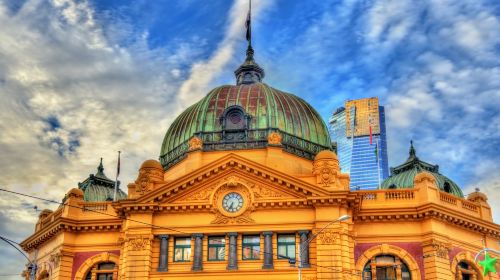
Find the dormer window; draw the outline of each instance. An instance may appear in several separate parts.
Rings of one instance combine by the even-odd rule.
[[[250,117],[244,110],[241,106],[235,105],[227,108],[224,112],[220,119],[221,124],[222,126],[222,130],[245,130],[249,128]]]

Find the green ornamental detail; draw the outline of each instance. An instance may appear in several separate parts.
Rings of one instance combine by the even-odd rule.
[[[394,168],[391,168],[391,176],[384,180],[379,189],[395,189],[414,188],[414,179],[417,174],[421,172],[427,172],[433,175],[440,190],[460,197],[464,196],[462,191],[457,184],[447,177],[439,173],[439,166],[430,164],[419,159],[416,154],[416,150],[413,145],[413,140],[411,142],[408,159],[402,164]]]
[[[485,251],[485,256],[483,261],[479,261],[480,266],[484,267],[483,268],[483,276],[486,276],[489,272],[496,273],[495,265],[497,260],[497,258],[490,258],[489,254],[486,252]]]
[[[82,182],[78,184],[79,189],[83,190],[84,196],[84,201],[91,202],[112,201],[114,195],[115,181],[108,178],[104,173],[104,169],[101,158],[100,164],[97,168],[97,174],[91,174]],[[119,188],[119,181],[118,183],[117,200],[127,199],[127,194]]]

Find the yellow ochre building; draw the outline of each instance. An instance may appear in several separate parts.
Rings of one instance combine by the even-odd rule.
[[[112,202],[114,182],[105,176],[102,162],[96,173],[68,192],[62,205],[56,211],[44,210],[40,215],[34,233],[22,242],[22,247],[37,264],[36,279],[73,279],[77,280],[128,279],[292,279],[315,280],[329,279],[384,280],[458,279],[465,280],[499,279],[497,274],[490,272],[485,275],[473,257],[484,247],[499,249],[500,226],[493,222],[491,209],[484,194],[478,191],[464,197],[459,187],[450,179],[439,173],[438,167],[420,160],[411,144],[408,160],[396,168],[378,190],[364,191],[349,191],[349,175],[340,172],[339,162],[332,146],[326,125],[318,113],[305,100],[262,83],[265,71],[254,61],[252,48],[249,44],[246,60],[235,72],[237,84],[217,87],[177,117],[168,130],[164,139],[159,160],[147,160],[140,166],[136,180],[128,185],[128,193],[119,190],[116,201]],[[27,267],[23,275],[30,280],[31,267]]]

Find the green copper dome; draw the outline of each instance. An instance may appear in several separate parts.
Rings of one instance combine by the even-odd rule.
[[[196,136],[197,145],[190,147],[204,151],[250,149],[263,148],[267,146],[280,146],[286,151],[311,160],[322,150],[331,150],[332,146],[327,128],[320,116],[309,104],[302,99],[292,94],[275,89],[262,82],[265,74],[263,69],[255,62],[253,49],[249,40],[245,60],[234,73],[236,78],[236,85],[224,85],[211,90],[205,97],[187,109],[176,118],[165,135],[160,155],[160,161],[163,167],[167,169],[184,158],[190,149],[188,141]]]
[[[463,198],[463,194],[459,186],[447,177],[439,173],[439,166],[430,164],[420,160],[416,155],[416,151],[411,142],[409,157],[406,162],[394,168],[391,168],[391,176],[382,182],[380,189],[393,189],[414,188],[414,179],[417,174],[424,171],[428,172],[433,175],[440,190],[453,194]]]
[[[160,160],[165,169],[179,160],[187,153],[187,141],[194,136],[201,138],[204,145],[202,150],[223,150],[257,148],[264,147],[267,141],[267,136],[273,132],[278,132],[283,137],[282,144],[287,151],[312,159],[319,150],[331,149],[331,142],[327,128],[320,116],[309,104],[302,99],[294,95],[280,91],[260,82],[254,82],[245,84],[220,86],[212,90],[202,99],[187,109],[176,118],[165,135],[161,151]],[[235,134],[233,138],[228,137],[234,130]],[[241,122],[241,126],[238,135],[238,122]]]
[[[84,195],[84,201],[93,202],[108,201],[112,201],[114,194],[115,182],[107,177],[104,173],[104,169],[101,157],[101,161],[97,169],[97,174],[90,174],[88,178],[83,181],[82,183],[78,183],[78,187],[83,191]],[[127,199],[127,194],[119,188],[119,181],[118,183],[117,200]]]

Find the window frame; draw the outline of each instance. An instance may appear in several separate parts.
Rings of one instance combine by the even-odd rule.
[[[208,237],[207,246],[207,261],[225,261],[226,247],[226,240],[225,236],[210,236]],[[215,240],[220,239],[224,240],[224,243],[218,244],[210,244],[210,239]],[[214,248],[216,252],[215,255],[217,257],[213,258],[210,258],[210,249],[213,248]],[[221,260],[221,258],[219,258],[218,250],[219,248],[223,248],[224,252],[224,255]]]
[[[278,234],[277,237],[277,258],[280,259],[296,259],[297,249],[296,235],[292,233],[284,233],[282,234]],[[284,237],[285,236],[293,237],[294,241],[293,242],[289,241],[280,241],[280,237]],[[294,252],[293,257],[290,257],[289,254],[288,246],[290,246],[291,245],[295,246],[294,247]],[[284,256],[280,255],[279,253],[282,246],[286,247],[285,248],[285,252],[286,252]]]
[[[261,238],[260,235],[254,235],[251,234],[247,235],[243,235],[242,238],[242,259],[243,261],[252,260],[259,260],[261,259],[260,254],[261,254],[260,243]],[[245,242],[245,237],[258,237],[258,242]],[[250,257],[248,258],[245,257],[244,252],[245,248],[250,248]],[[258,249],[259,254],[258,258],[254,258],[254,256],[253,252],[255,247],[259,248]]]
[[[174,244],[173,261],[176,262],[190,262],[191,260],[191,238],[189,237],[175,237],[174,240]],[[185,239],[189,240],[189,245],[178,245],[177,242],[179,240],[187,240]],[[177,259],[176,256],[176,250],[178,249],[182,249],[182,259]],[[185,259],[185,255],[186,249],[189,249],[189,257],[186,261]]]

